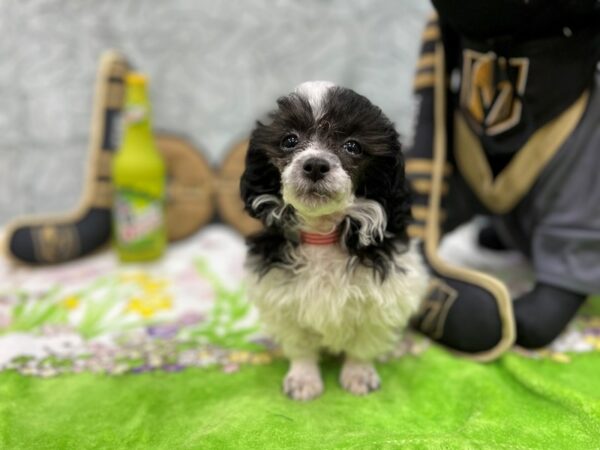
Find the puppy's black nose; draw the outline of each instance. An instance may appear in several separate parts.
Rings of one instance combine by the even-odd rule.
[[[329,163],[325,160],[317,157],[313,157],[306,160],[303,166],[304,175],[314,182],[318,181],[323,178],[329,172],[330,168]]]

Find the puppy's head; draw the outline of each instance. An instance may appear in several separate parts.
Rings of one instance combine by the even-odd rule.
[[[384,233],[380,233],[380,242],[387,234],[406,241],[406,223],[410,216],[404,174],[404,165],[397,132],[387,117],[366,98],[349,89],[338,87],[329,82],[305,82],[290,94],[277,100],[278,108],[270,113],[268,123],[258,123],[252,135],[246,160],[246,169],[241,181],[241,194],[250,215],[261,220],[269,227],[276,226],[278,219],[287,216],[281,211],[291,211],[302,220],[339,213],[343,215],[359,202],[369,200],[379,205]],[[363,240],[353,241],[352,230],[358,231],[360,224],[353,224],[351,212],[346,225],[348,233],[344,238],[349,247],[365,247],[376,243]]]

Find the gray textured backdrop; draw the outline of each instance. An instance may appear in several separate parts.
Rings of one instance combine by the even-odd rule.
[[[77,204],[82,182],[86,155],[93,85],[97,59],[105,48],[121,49],[138,68],[150,75],[155,128],[186,134],[216,166],[233,141],[248,134],[255,119],[271,107],[276,97],[289,91],[297,84],[308,79],[327,79],[352,88],[366,95],[393,119],[402,133],[409,134],[412,114],[411,79],[417,54],[420,31],[430,6],[424,0],[304,0],[243,0],[232,1],[188,0],[166,1],[116,0],[25,1],[3,0],[0,6],[0,224],[19,214],[67,210]]]

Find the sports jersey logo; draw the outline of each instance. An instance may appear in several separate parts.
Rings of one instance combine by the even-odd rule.
[[[529,59],[524,57],[507,58],[499,57],[494,52],[482,53],[467,49],[463,52],[463,64],[460,100],[462,109],[467,112],[473,125],[486,135],[496,135],[508,130],[518,124],[521,119],[522,109],[522,103],[521,98],[525,91],[529,66]]]

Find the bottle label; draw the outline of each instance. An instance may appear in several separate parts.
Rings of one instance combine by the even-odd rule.
[[[164,234],[163,219],[164,215],[163,210],[163,203],[162,199],[158,199],[141,193],[128,190],[117,190],[115,198],[115,231],[118,244],[133,249],[148,249],[160,244]]]
[[[127,105],[124,110],[124,117],[123,117],[125,125],[137,124],[142,122],[148,118],[148,108],[143,105],[135,104],[133,105]]]

